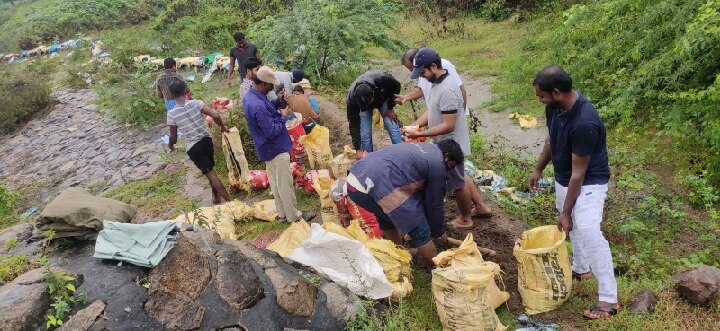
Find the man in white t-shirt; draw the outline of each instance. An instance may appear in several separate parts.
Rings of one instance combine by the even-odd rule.
[[[421,77],[429,82],[431,87],[425,97],[428,107],[425,113],[411,125],[418,126],[428,126],[426,130],[415,132],[405,132],[405,136],[409,138],[431,137],[435,143],[448,139],[456,141],[461,147],[466,158],[471,155],[470,137],[465,117],[459,113],[464,109],[464,103],[461,97],[461,92],[457,82],[442,65],[442,59],[434,49],[424,48],[419,50],[413,60],[413,70],[410,77],[413,79]],[[464,178],[466,185],[462,188],[455,190],[458,208],[460,215],[454,220],[448,224],[455,228],[472,228],[474,224],[471,217],[489,218],[492,214],[491,207],[484,203],[479,191],[470,177],[465,174]],[[465,169],[460,164],[460,173]]]
[[[196,166],[208,179],[212,189],[213,203],[219,204],[221,200],[230,201],[230,197],[214,170],[214,149],[210,132],[204,116],[211,116],[223,133],[228,131],[218,113],[214,110],[206,106],[199,100],[189,100],[185,99],[186,84],[182,82],[174,82],[169,85],[169,90],[177,104],[167,114],[167,124],[170,130],[169,148],[174,152],[179,130],[185,138],[187,154]]]
[[[428,94],[433,84],[423,77],[419,77],[417,89],[409,94],[396,96],[396,103],[401,104],[424,97],[426,104],[426,109],[430,109]],[[443,69],[447,70],[449,76],[453,77],[461,91],[463,100],[465,117],[470,115],[467,102],[467,93],[464,84],[455,67],[451,62],[443,58],[441,63]],[[417,48],[411,48],[406,51],[401,60],[403,66],[404,66],[411,71],[413,70],[413,60],[419,49]]]

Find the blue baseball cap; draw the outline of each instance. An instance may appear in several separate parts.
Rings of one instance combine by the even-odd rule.
[[[300,82],[304,77],[304,73],[302,69],[298,68],[297,68],[292,71],[292,74],[293,80]]]
[[[417,79],[420,75],[424,67],[425,67],[435,62],[439,57],[438,53],[434,49],[428,48],[420,48],[413,59],[413,70],[410,76],[411,79]]]

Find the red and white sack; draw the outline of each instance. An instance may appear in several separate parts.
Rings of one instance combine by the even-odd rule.
[[[265,189],[269,187],[269,179],[266,170],[251,170],[250,175],[251,179],[249,184],[251,190],[256,191]]]

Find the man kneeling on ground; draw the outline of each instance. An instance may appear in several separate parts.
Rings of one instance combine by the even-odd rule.
[[[210,116],[223,132],[229,132],[218,113],[214,110],[206,106],[199,100],[186,100],[185,93],[187,88],[185,82],[174,82],[169,85],[169,89],[176,103],[174,107],[167,114],[167,124],[170,128],[169,148],[174,152],[178,129],[186,139],[186,149],[189,157],[203,174],[208,178],[212,189],[213,203],[217,204],[221,202],[220,198],[230,202],[231,199],[214,170],[214,150],[211,135],[204,115]]]
[[[401,235],[409,234],[412,244],[428,265],[435,266],[431,259],[437,255],[437,250],[432,238],[443,244],[448,240],[445,231],[444,197],[447,189],[455,190],[465,186],[462,170],[464,159],[463,151],[458,143],[448,139],[435,144],[425,143],[409,143],[392,145],[370,154],[358,161],[350,168],[347,180],[347,196],[358,205],[375,215],[386,238],[400,245]]]

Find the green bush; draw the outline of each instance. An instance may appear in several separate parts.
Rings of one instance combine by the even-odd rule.
[[[270,0],[266,1],[236,0],[174,0],[152,21],[152,28],[159,33],[165,50],[187,49],[195,55],[202,51],[206,52],[221,50],[225,53],[235,43],[233,37],[236,32],[245,31],[250,24],[278,12],[293,6],[293,1]]]
[[[19,219],[19,216],[16,209],[16,203],[21,199],[20,195],[7,189],[7,188],[0,183],[0,229],[3,229],[17,223]]]
[[[392,51],[398,51],[400,43],[391,39],[388,34],[398,19],[399,8],[394,2],[370,0],[298,0],[291,10],[265,19],[252,26],[251,33],[262,52],[265,62],[287,69],[294,67],[302,67],[311,79],[332,81],[340,75],[346,75],[347,71],[357,70],[368,57],[364,50],[370,46],[379,46]]]
[[[54,103],[54,99],[51,95],[51,87],[46,73],[42,72],[46,68],[42,66],[34,66],[17,65],[15,66],[4,66],[0,67],[0,74],[3,78],[0,82],[0,100],[2,100],[2,104],[0,112],[0,133],[8,132],[16,128],[16,126],[34,115],[47,109]]]

